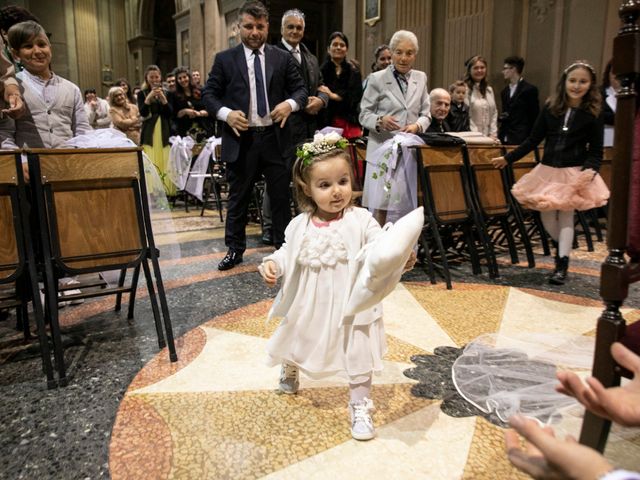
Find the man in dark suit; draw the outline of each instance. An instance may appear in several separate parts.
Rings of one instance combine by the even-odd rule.
[[[318,87],[323,84],[322,76],[317,59],[301,41],[304,37],[305,25],[305,17],[303,12],[297,9],[292,9],[283,13],[281,28],[282,39],[275,46],[292,55],[303,79],[309,95],[306,106],[298,112],[292,113],[287,122],[291,130],[292,141],[290,151],[286,154],[292,163],[295,159],[295,151],[297,145],[307,139],[312,138],[318,127],[317,123],[318,113],[328,105],[328,95],[318,91]],[[263,244],[273,244],[270,197],[265,195],[263,201]]]
[[[504,78],[510,83],[501,91],[502,111],[500,116],[499,139],[503,144],[518,145],[529,136],[539,112],[538,88],[523,80],[522,73],[525,63],[523,58],[516,56],[509,56],[504,61],[503,72]]]
[[[290,219],[289,196],[289,186],[291,173],[286,155],[290,148],[291,140],[287,120],[292,112],[307,104],[307,93],[301,76],[292,56],[273,46],[265,45],[268,29],[268,13],[262,2],[253,1],[245,3],[240,9],[238,20],[242,44],[217,54],[203,93],[202,99],[209,114],[224,123],[222,134],[221,158],[226,164],[229,187],[228,207],[225,228],[225,243],[228,248],[227,254],[218,265],[219,270],[228,270],[241,262],[246,245],[246,233],[247,211],[254,184],[261,174],[265,175],[267,189],[272,206],[274,244],[278,248],[284,241],[284,231]]]

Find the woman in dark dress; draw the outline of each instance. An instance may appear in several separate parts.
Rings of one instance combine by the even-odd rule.
[[[201,94],[200,89],[193,84],[189,70],[185,67],[178,67],[173,72],[176,78],[176,91],[168,97],[171,105],[173,113],[173,119],[176,133],[182,137],[189,135],[193,137],[197,142],[201,142],[213,135],[213,124],[201,100]]]
[[[329,97],[329,103],[325,111],[324,125],[343,129],[343,136],[348,139],[362,136],[362,130],[358,120],[360,103],[362,96],[362,78],[359,68],[347,60],[348,46],[348,38],[341,32],[335,32],[330,35],[328,50],[329,57],[321,67],[324,83],[318,90],[326,93]]]

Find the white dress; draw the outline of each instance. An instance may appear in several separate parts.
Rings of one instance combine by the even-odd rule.
[[[351,383],[361,383],[368,380],[372,372],[382,371],[382,358],[387,350],[382,318],[367,325],[341,325],[346,300],[350,291],[347,250],[339,232],[340,219],[325,226],[317,226],[312,222],[308,222],[297,259],[300,271],[300,278],[294,300],[285,317],[267,344],[268,359],[267,364],[273,366],[285,362],[296,365],[310,378],[319,378],[337,374],[348,378]]]

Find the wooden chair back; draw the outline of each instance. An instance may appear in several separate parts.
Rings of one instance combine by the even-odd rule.
[[[33,150],[39,159],[40,177],[47,199],[47,216],[50,224],[52,255],[58,266],[69,272],[90,271],[121,268],[138,261],[146,244],[140,206],[140,195],[139,186],[140,172],[137,149],[75,150]]]
[[[433,148],[428,146],[420,146],[421,156],[427,182],[429,205],[438,221],[442,223],[464,221],[470,218],[470,207],[466,191],[463,154],[460,146],[442,147]]]
[[[351,141],[349,145],[349,151],[351,158],[355,181],[356,185],[354,187],[354,191],[360,191],[363,189],[366,172],[366,156],[367,144],[362,138],[358,138]]]
[[[0,283],[5,283],[13,281],[17,273],[21,263],[20,253],[18,247],[18,241],[16,233],[16,217],[17,215],[15,198],[18,182],[16,170],[16,159],[14,153],[1,152],[0,155]]]
[[[472,145],[468,145],[467,150],[468,160],[474,181],[474,185],[479,206],[483,214],[487,216],[504,215],[508,213],[510,209],[503,177],[502,171],[495,168],[491,162],[492,158],[503,156],[501,148],[492,146]]]
[[[537,150],[535,149],[529,153],[519,160],[511,164],[511,170],[513,174],[513,178],[512,179],[513,183],[518,181],[527,173],[529,173],[538,163]],[[507,153],[517,148],[513,146],[506,146],[504,149],[506,154]]]

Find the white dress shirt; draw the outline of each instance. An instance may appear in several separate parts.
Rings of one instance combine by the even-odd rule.
[[[268,105],[266,116],[260,117],[257,112],[257,101],[254,64],[254,51],[243,44],[243,48],[247,64],[250,92],[249,117],[248,119],[250,127],[265,126],[269,126],[273,124],[270,114],[271,105]],[[269,99],[267,91],[267,81],[265,69],[265,46],[264,44],[257,50],[260,50],[260,56],[259,58],[262,72],[263,84],[265,92],[265,98],[268,104]],[[225,122],[231,109],[227,107],[221,107],[216,114],[217,119]],[[290,104],[293,112],[297,112],[300,108],[293,98],[285,100]]]

